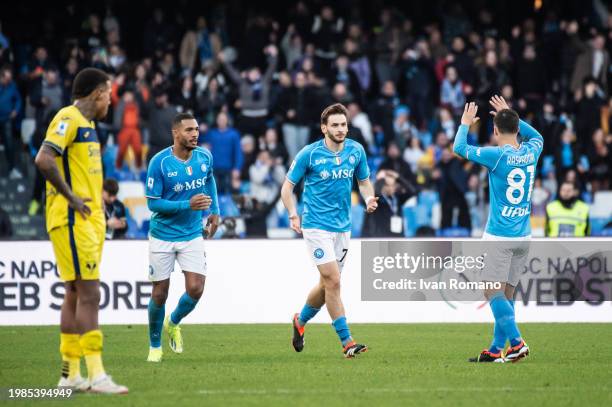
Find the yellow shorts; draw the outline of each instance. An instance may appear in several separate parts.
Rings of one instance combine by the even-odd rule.
[[[60,278],[64,281],[73,281],[78,277],[83,280],[98,280],[100,276],[99,271],[105,234],[104,229],[96,226],[93,222],[80,222],[72,226],[67,225],[58,227],[53,229],[49,232],[50,239],[52,243],[59,270]]]

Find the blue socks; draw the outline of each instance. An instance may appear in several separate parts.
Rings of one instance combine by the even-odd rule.
[[[157,348],[161,347],[161,335],[165,313],[165,306],[163,303],[161,306],[157,305],[151,297],[148,306],[149,331],[150,347]]]
[[[305,304],[298,318],[298,321],[301,326],[303,326],[319,312],[321,310],[308,305],[310,304]]]
[[[506,338],[510,339],[511,346],[515,346],[519,344],[521,340],[521,335],[515,322],[514,307],[514,301],[506,299],[503,293],[499,292],[492,297],[489,301],[495,319],[494,340],[491,348],[495,347],[496,348],[503,349]],[[501,340],[503,334],[503,342]]]
[[[184,317],[190,313],[195,307],[198,302],[199,301],[192,298],[185,292],[180,298],[177,306],[170,316],[170,320],[174,325],[178,325]]]
[[[332,326],[333,325],[339,338],[342,343],[342,346],[346,346],[346,344],[350,342],[351,338],[350,330],[349,330],[345,316],[341,316],[332,322]]]

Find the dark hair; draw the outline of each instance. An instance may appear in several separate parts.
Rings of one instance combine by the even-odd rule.
[[[336,103],[325,108],[322,113],[321,116],[321,124],[327,124],[327,120],[331,115],[340,114],[344,115],[347,119],[348,121],[349,114],[347,108],[343,105],[339,103]]]
[[[107,192],[109,194],[113,196],[116,196],[119,190],[119,186],[117,180],[113,178],[109,178],[104,180],[103,185],[103,190]]]
[[[494,124],[497,128],[500,133],[505,134],[514,134],[518,133],[519,129],[519,117],[517,112],[511,109],[505,109],[498,111],[494,118]]]
[[[72,91],[72,97],[75,99],[83,98],[89,95],[101,85],[106,84],[106,82],[110,80],[109,76],[102,70],[95,68],[85,68],[78,73],[74,79]]]
[[[190,113],[185,112],[181,113],[177,113],[173,119],[172,126],[173,128],[178,126],[181,124],[182,120],[188,120],[195,119],[195,117]]]

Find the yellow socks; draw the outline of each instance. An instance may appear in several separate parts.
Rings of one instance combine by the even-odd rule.
[[[87,332],[80,337],[80,344],[87,366],[89,380],[93,380],[101,375],[105,374],[101,356],[103,341],[103,337],[102,333],[99,329]]]
[[[77,334],[72,334],[60,333],[60,352],[62,356],[62,376],[71,379],[79,375],[80,375],[80,360],[82,353],[79,341],[81,336]]]

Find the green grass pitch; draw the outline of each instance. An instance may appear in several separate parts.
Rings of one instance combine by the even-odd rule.
[[[147,363],[148,339],[146,326],[102,326],[105,337],[104,361],[108,372],[120,383],[129,386],[130,394],[122,396],[80,394],[69,400],[0,401],[1,405],[111,406],[240,406],[271,405],[354,406],[412,405],[417,406],[567,406],[574,405],[582,407],[612,405],[612,324],[521,324],[522,332],[533,352],[528,358],[516,364],[470,364],[465,360],[489,344],[491,326],[486,324],[351,324],[354,337],[370,346],[370,351],[352,360],[344,360],[332,326],[324,324],[314,324],[307,326],[305,351],[297,355],[290,345],[290,325],[262,325],[184,325],[185,352],[180,355],[172,354],[164,340],[164,361],[160,364]],[[0,327],[0,387],[53,387],[59,378],[60,367],[58,327]]]

